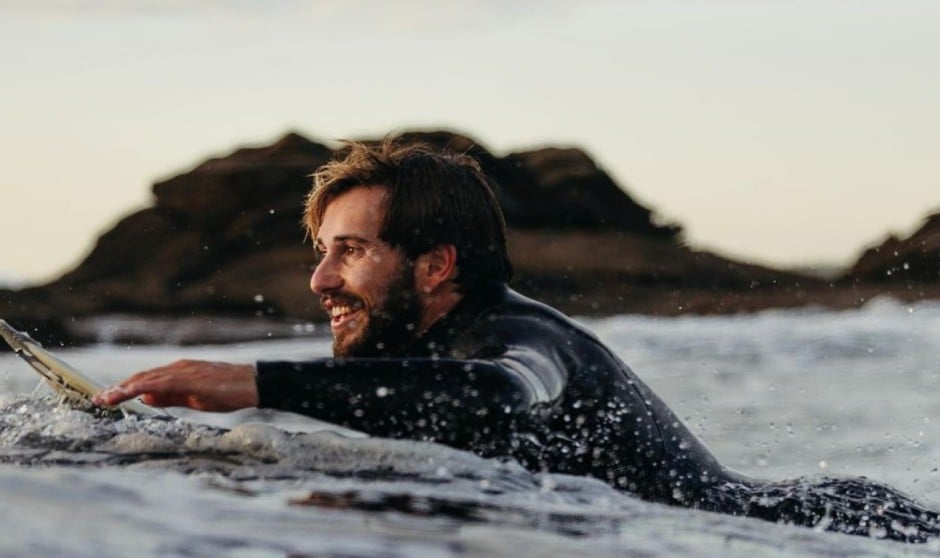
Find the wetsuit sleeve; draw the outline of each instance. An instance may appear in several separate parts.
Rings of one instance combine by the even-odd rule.
[[[264,361],[257,363],[258,375],[259,406],[300,413],[378,436],[435,441],[484,453],[503,453],[519,417],[524,417],[543,396],[517,370],[495,361],[415,358],[411,359],[324,359],[304,362]]]

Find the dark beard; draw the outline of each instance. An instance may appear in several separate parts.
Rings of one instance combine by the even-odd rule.
[[[373,309],[366,325],[366,329],[360,338],[345,346],[339,346],[334,338],[333,353],[335,358],[364,358],[400,355],[415,339],[420,319],[420,314],[414,284],[414,271],[412,265],[402,265],[400,272],[389,284],[386,290],[385,299],[381,307]]]

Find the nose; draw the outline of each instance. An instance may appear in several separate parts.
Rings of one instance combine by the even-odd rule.
[[[310,288],[316,294],[321,295],[327,292],[340,288],[342,285],[342,279],[339,273],[336,265],[329,256],[325,256],[315,267],[310,280]]]

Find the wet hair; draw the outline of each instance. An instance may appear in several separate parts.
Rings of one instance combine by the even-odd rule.
[[[342,194],[358,187],[379,187],[385,189],[385,215],[378,234],[381,240],[403,251],[404,256],[412,261],[438,246],[454,245],[457,253],[458,276],[454,280],[463,293],[475,292],[508,282],[513,272],[507,251],[505,221],[489,180],[475,159],[467,155],[439,149],[423,143],[404,143],[388,137],[377,143],[345,142],[341,158],[327,163],[313,174],[314,186],[307,199],[304,222],[309,235],[315,238],[328,205]]]

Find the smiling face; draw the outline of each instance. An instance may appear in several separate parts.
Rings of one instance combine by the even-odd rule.
[[[385,211],[385,190],[379,187],[354,187],[332,200],[326,208],[315,239],[315,247],[320,260],[311,278],[311,289],[321,297],[321,304],[331,318],[335,357],[362,357],[392,354],[414,338],[420,315],[416,298],[413,266],[407,264],[402,253],[378,238]]]

